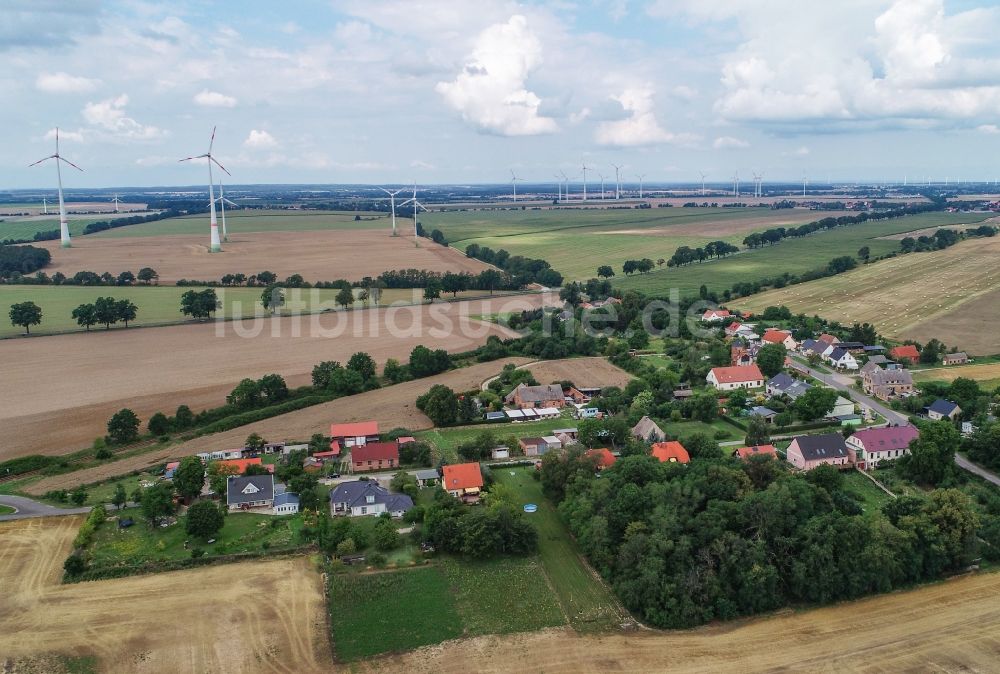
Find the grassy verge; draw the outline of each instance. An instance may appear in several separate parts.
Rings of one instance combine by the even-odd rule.
[[[540,483],[532,478],[530,468],[518,468],[492,471],[496,480],[513,488],[526,503],[536,503],[539,509],[528,517],[538,531],[539,555],[549,581],[571,625],[579,631],[588,632],[607,630],[619,625],[625,616],[623,610],[611,591],[597,575],[587,566],[554,507],[543,495]]]

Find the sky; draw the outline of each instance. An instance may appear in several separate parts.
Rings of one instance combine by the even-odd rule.
[[[712,182],[762,173],[765,180],[984,180],[1000,177],[994,158],[1000,143],[1000,6],[984,0],[619,0],[524,2],[513,0],[246,0],[235,2],[108,0],[4,0],[0,5],[0,130],[0,189],[43,187],[53,181],[51,165],[27,168],[28,163],[54,152],[53,128],[61,127],[61,153],[86,171],[64,176],[68,187],[190,185],[203,180],[204,167],[176,160],[206,151],[213,126],[218,127],[214,151],[237,183],[497,183],[510,181],[511,170],[528,182],[553,181],[557,172],[576,179],[585,163],[591,180],[613,176],[618,163],[623,181],[696,181],[704,171]]]

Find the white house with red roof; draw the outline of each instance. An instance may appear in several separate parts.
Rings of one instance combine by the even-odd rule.
[[[705,322],[720,322],[729,319],[732,315],[729,310],[721,309],[708,309],[701,315],[701,320]]]
[[[847,439],[846,443],[851,462],[862,468],[872,468],[881,461],[892,461],[910,454],[909,445],[919,437],[919,432],[914,426],[908,425],[859,430]]]
[[[794,350],[797,346],[797,342],[792,336],[791,331],[772,328],[768,328],[763,334],[762,339],[763,343],[778,344],[783,344],[788,351]]]
[[[757,364],[743,366],[718,367],[711,369],[705,380],[719,390],[733,390],[743,388],[749,389],[764,387],[765,379]]]

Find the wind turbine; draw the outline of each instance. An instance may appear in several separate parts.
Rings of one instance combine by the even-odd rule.
[[[803,175],[803,183],[802,196],[806,198],[806,191],[808,182],[808,178],[804,173]]]
[[[639,198],[642,199],[643,197],[643,181],[645,174],[637,174],[636,176],[639,182]]]
[[[513,188],[513,200],[516,204],[517,199],[516,184],[519,181],[524,181],[524,179],[517,177],[513,170],[510,170],[512,176],[511,181]]]
[[[64,249],[71,247],[71,240],[68,226],[62,186],[60,162],[64,162],[82,172],[82,169],[61,156],[59,152],[59,131],[57,126],[55,131],[56,149],[55,154],[49,156],[39,160],[29,165],[29,167],[42,163],[50,159],[54,159],[56,164],[57,170],[60,226],[61,245]]]
[[[616,187],[615,200],[620,199],[621,184],[620,181],[620,170],[623,165],[616,165],[612,164],[616,171]]]
[[[197,159],[205,158],[208,165],[209,177],[210,217],[210,252],[221,252],[222,250],[218,226],[214,193],[214,182],[212,170],[212,164],[214,163],[227,174],[231,176],[227,169],[212,156],[212,151],[216,131],[216,127],[213,127],[208,151],[205,154],[189,157],[179,160],[181,162]]]
[[[557,189],[558,195],[557,202],[562,201],[562,185],[561,176],[558,174],[553,174],[553,176],[557,181]]]
[[[393,237],[397,236],[395,196],[404,190],[400,189],[394,191],[390,191],[384,188],[379,188],[384,192],[390,196],[391,208],[392,235]],[[414,188],[414,195],[415,193],[415,186]]]
[[[399,204],[403,206],[410,204],[414,205],[413,206],[414,232],[414,240],[415,246],[419,246],[416,228],[417,222],[417,217],[418,209],[422,209],[426,212],[429,212],[427,208],[417,199],[417,190],[416,185],[414,182],[411,198]],[[395,228],[393,234],[395,237]]]
[[[601,181],[601,200],[604,200],[605,196],[605,176],[598,171],[598,175]]]
[[[119,209],[120,199],[119,199],[117,194],[115,194],[113,199],[112,200],[115,206],[115,213],[120,213]]]
[[[228,234],[226,225],[225,210],[225,205],[228,204],[234,207],[238,207],[239,205],[224,197],[222,181],[220,179],[219,188],[219,196],[217,200],[220,204],[221,208],[221,215],[222,237],[224,242],[228,242]]]
[[[587,201],[587,182],[586,173],[589,168],[584,162],[582,165],[583,187],[583,201]]]
[[[560,170],[560,173],[565,184],[564,192],[563,192],[565,201],[569,201],[569,179],[567,175],[566,175],[564,171]]]
[[[701,195],[705,197],[706,191],[705,181],[707,174],[706,172],[700,171],[701,181],[702,181],[701,186]]]
[[[43,197],[43,213],[47,215],[48,214],[47,205],[47,199]]]
[[[734,197],[739,198],[740,194],[740,189],[739,191],[740,183],[738,171],[735,171],[733,178],[733,183],[734,187],[733,192]]]

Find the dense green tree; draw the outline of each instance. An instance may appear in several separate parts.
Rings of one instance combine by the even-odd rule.
[[[205,468],[200,458],[195,455],[182,458],[174,474],[173,483],[175,489],[179,495],[186,499],[191,499],[201,494],[205,479]]]
[[[112,499],[112,504],[119,510],[125,506],[127,502],[127,497],[125,488],[120,482],[116,486]]]
[[[443,372],[451,367],[451,359],[447,352],[441,349],[432,351],[422,345],[418,345],[411,352],[409,362],[409,371],[412,376],[417,378],[424,377]]]
[[[94,303],[95,311],[95,316],[97,323],[104,324],[106,329],[110,329],[110,325],[118,322],[120,319],[117,302],[113,297],[97,297]]]
[[[373,544],[377,550],[385,552],[397,548],[400,544],[401,539],[391,518],[387,516],[378,517],[372,532],[372,540]]]
[[[40,307],[32,301],[11,304],[9,312],[9,317],[13,326],[19,326],[25,328],[26,332],[30,335],[30,326],[40,324],[42,319],[42,312]]]
[[[129,322],[135,320],[137,316],[138,309],[137,305],[130,300],[126,299],[120,299],[115,301],[115,312],[118,320],[122,321],[127,329]]]
[[[241,409],[251,409],[260,405],[262,398],[261,386],[259,382],[249,378],[245,378],[235,387],[227,397],[227,403]]]
[[[167,416],[161,412],[155,412],[150,418],[147,423],[147,427],[150,433],[155,436],[161,436],[167,434],[170,430],[170,422]]]
[[[71,317],[76,320],[77,324],[89,331],[91,326],[97,323],[96,309],[94,304],[88,303],[77,306],[72,312]]]
[[[217,295],[214,289],[210,288],[201,291],[189,290],[182,294],[181,299],[181,313],[196,319],[202,319],[209,318],[219,307],[220,303]]]
[[[345,310],[353,305],[355,300],[353,290],[348,286],[340,289],[335,298],[336,303],[344,308]]]
[[[139,270],[137,277],[138,280],[148,285],[152,282],[158,280],[158,273],[153,269],[149,267],[144,267]]]
[[[168,482],[160,482],[151,487],[144,489],[141,496],[141,510],[154,529],[162,518],[172,514],[174,510],[172,485]]]
[[[458,292],[467,290],[469,285],[469,276],[464,274],[458,274],[451,272],[446,272],[441,280],[441,290],[453,293],[453,297],[457,297]]]
[[[244,443],[245,448],[256,452],[262,451],[267,441],[257,433],[255,432],[247,436]]]
[[[613,269],[610,265],[600,265],[597,270],[597,276],[603,278],[609,278],[614,277],[615,273]]]
[[[345,368],[357,372],[365,382],[375,378],[377,372],[375,362],[370,355],[364,352],[357,352],[350,357]]]
[[[133,441],[138,438],[138,433],[140,422],[135,412],[128,408],[124,408],[114,414],[107,423],[107,431],[112,440],[118,443],[123,444]]]
[[[280,375],[271,373],[264,376],[259,380],[259,385],[260,393],[268,404],[276,403],[284,400],[289,397],[289,391],[284,378]]]
[[[747,428],[747,433],[745,437],[745,442],[747,446],[755,446],[770,444],[770,425],[765,422],[764,419],[757,415],[752,415],[749,420]]]
[[[225,516],[220,506],[209,500],[199,500],[188,508],[185,525],[185,530],[189,535],[203,539],[207,539],[213,536],[221,530],[225,521]]]
[[[436,278],[429,278],[423,292],[423,299],[427,300],[431,300],[440,298],[442,288],[442,284],[440,280]]]
[[[773,377],[782,371],[787,353],[784,345],[768,343],[763,346],[759,351],[757,357],[757,364],[764,376],[768,378]]]
[[[397,360],[393,358],[388,358],[383,368],[383,376],[392,383],[399,383],[405,376],[405,372]]]
[[[180,405],[175,412],[173,424],[177,429],[186,429],[191,427],[194,423],[194,415],[190,408],[186,405]]]
[[[436,426],[445,426],[455,422],[458,414],[458,400],[454,391],[446,386],[438,384],[433,386],[427,393],[417,399],[416,404],[418,408],[427,415]]]
[[[937,485],[953,475],[954,467],[954,456],[962,441],[959,433],[950,421],[927,422],[921,426],[919,437],[910,443],[910,455],[900,460],[901,470],[915,480],[923,484]]]
[[[820,419],[833,410],[838,394],[837,390],[818,386],[813,386],[797,399],[792,406],[794,410],[796,417],[805,422],[813,421]]]

